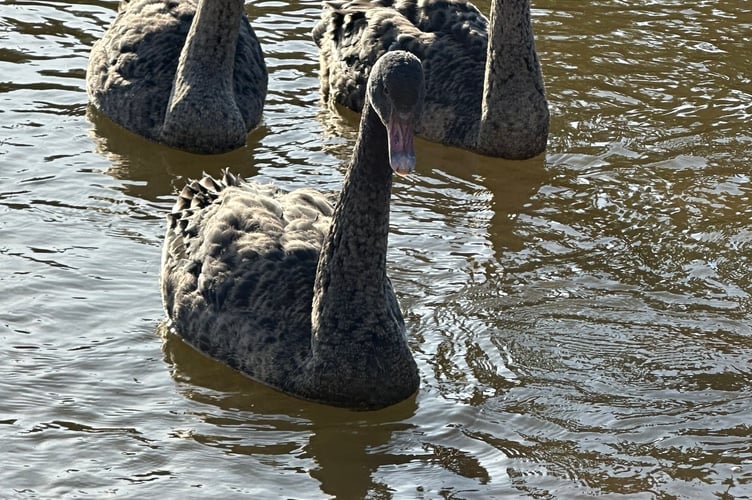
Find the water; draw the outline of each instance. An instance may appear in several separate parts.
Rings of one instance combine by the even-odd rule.
[[[116,2],[5,1],[0,6],[0,379],[1,498],[147,497],[274,498],[577,498],[600,495],[616,498],[752,498],[752,281],[752,189],[749,170],[752,147],[752,12],[748,2],[535,1],[533,18],[552,114],[551,140],[545,156],[521,163],[491,159],[418,141],[418,175],[395,184],[389,270],[403,306],[423,385],[415,398],[380,412],[354,412],[298,401],[254,383],[191,350],[165,330],[157,282],[164,215],[184,179],[227,167],[249,178],[334,191],[339,187],[358,117],[318,106],[317,51],[308,34],[319,13],[318,2],[259,1],[248,7],[271,73],[263,126],[251,134],[247,148],[217,157],[194,156],[152,145],[87,112],[84,78],[89,48],[113,18]]]

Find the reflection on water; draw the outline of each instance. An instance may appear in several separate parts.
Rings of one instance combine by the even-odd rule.
[[[372,475],[380,466],[410,461],[412,457],[374,451],[387,448],[394,434],[408,432],[416,427],[407,421],[415,412],[414,398],[379,412],[359,412],[306,403],[302,406],[300,401],[253,382],[223,365],[207,359],[183,342],[162,324],[158,330],[164,340],[163,349],[179,391],[188,398],[202,404],[205,410],[198,416],[208,423],[213,436],[194,433],[190,437],[204,444],[221,448],[239,454],[276,456],[289,455],[308,465],[301,469],[320,482],[322,491],[343,498],[363,498],[369,491],[379,487],[372,481]],[[253,423],[250,428],[242,413],[253,411]],[[241,413],[233,418],[226,415],[233,413]],[[243,433],[237,433],[237,426],[242,427]]]
[[[218,155],[198,155],[164,147],[127,131],[104,116],[92,107],[88,107],[86,116],[92,123],[90,134],[94,142],[96,151],[111,163],[104,173],[124,181],[124,188],[129,196],[155,201],[173,192],[164,190],[164,186],[171,186],[176,192],[186,183],[186,179],[200,178],[204,172],[218,176],[223,168],[232,165],[233,171],[246,177],[252,177],[257,173],[253,163],[251,146],[253,138],[264,133],[264,128],[260,127],[249,136],[249,145],[234,151]]]
[[[339,498],[577,498],[600,495],[634,498],[749,498],[752,493],[752,364],[751,195],[749,166],[752,141],[752,56],[749,50],[752,9],[744,2],[574,2],[534,2],[533,19],[553,119],[548,153],[523,163],[491,159],[417,140],[417,175],[395,182],[388,263],[421,373],[421,389],[412,400],[379,412],[355,412],[299,401],[261,386],[193,351],[165,329],[157,281],[164,217],[184,179],[225,169],[288,189],[309,185],[330,193],[338,190],[355,137],[358,115],[319,105],[316,50],[309,33],[321,9],[318,2],[260,1],[247,6],[270,68],[270,92],[262,125],[239,151],[211,158],[174,151],[133,136],[87,108],[83,82],[89,48],[113,18],[117,2],[26,2],[0,3],[0,97],[0,357],[0,431],[6,463],[0,478],[1,497],[156,496]]]

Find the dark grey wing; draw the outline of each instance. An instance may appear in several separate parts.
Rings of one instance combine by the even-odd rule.
[[[195,8],[191,2],[162,2],[154,0],[132,0],[125,9],[122,4],[111,26],[92,47],[87,72],[87,91],[94,106],[112,120],[128,129],[155,140],[159,137],[178,62],[179,54],[188,32]]]
[[[161,286],[164,305],[174,328],[181,337],[206,354],[267,383],[278,385],[274,378],[287,376],[280,366],[300,366],[310,349],[311,307],[318,254],[328,227],[332,210],[321,194],[308,190],[284,193],[271,186],[246,183],[226,172],[222,179],[216,180],[208,176],[189,184],[182,192],[169,218],[162,263]],[[295,358],[295,363],[285,362],[291,357]]]
[[[357,0],[349,2],[325,2],[321,19],[314,28],[313,33],[314,40],[320,48],[320,73],[322,97],[326,100],[332,100],[358,112],[362,110],[364,101],[366,84],[371,68],[379,57],[389,50],[408,50],[420,58],[424,53],[422,34],[411,21],[386,2],[369,2]]]
[[[195,1],[167,2],[160,0],[132,0],[120,4],[119,10],[110,27],[92,48],[87,69],[87,91],[94,106],[113,121],[130,130],[158,142],[171,93],[180,53],[187,37],[196,9]],[[247,17],[243,15],[236,55],[235,92],[241,113],[249,130],[258,124],[267,89],[267,72],[259,43]]]
[[[260,44],[257,37],[245,14],[241,21],[238,43],[235,58],[234,74],[235,80],[234,87],[237,103],[248,130],[257,126],[260,121],[268,87],[268,74]]]
[[[347,2],[325,2],[321,20],[314,28],[313,37],[320,49],[321,91],[324,101],[332,100],[356,111],[362,111],[368,74],[375,61],[388,50],[406,50],[416,55],[423,63],[426,85],[426,98],[423,116],[417,132],[430,140],[447,144],[462,145],[474,143],[477,136],[480,117],[488,35],[488,20],[475,6],[464,0],[356,0]]]

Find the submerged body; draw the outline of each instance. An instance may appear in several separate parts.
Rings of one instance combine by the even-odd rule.
[[[320,49],[320,72],[322,97],[357,111],[362,109],[366,78],[374,62],[387,51],[405,50],[414,54],[422,61],[426,80],[426,107],[416,132],[428,140],[509,159],[526,159],[540,154],[546,147],[550,117],[530,19],[529,0],[493,1],[490,23],[474,5],[464,0],[355,0],[326,2],[321,19],[314,29],[313,37]]]
[[[267,89],[268,76],[259,42],[245,14],[243,0],[183,0],[172,2],[160,0],[132,0],[122,2],[111,26],[92,48],[87,71],[87,92],[94,107],[115,122],[134,133],[175,148],[200,153],[222,153],[244,146],[248,132],[259,124]]]
[[[394,53],[374,67],[356,148],[338,201],[334,209],[322,194],[309,189],[285,193],[271,186],[245,182],[227,173],[219,181],[206,177],[185,187],[170,218],[163,254],[161,282],[164,305],[177,333],[196,348],[257,380],[292,395],[333,405],[365,409],[381,408],[405,399],[418,389],[417,367],[408,347],[403,317],[386,271],[386,257],[392,172],[407,173],[414,163],[410,136],[424,99],[420,63],[407,53]]]

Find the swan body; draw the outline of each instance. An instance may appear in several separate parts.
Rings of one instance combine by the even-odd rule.
[[[417,132],[428,140],[475,151],[486,155],[511,159],[526,159],[542,153],[546,147],[550,117],[530,19],[530,0],[493,0],[490,21],[472,4],[465,0],[334,0],[325,2],[321,18],[313,30],[313,38],[319,48],[321,88],[322,98],[358,111],[362,108],[366,80],[373,64],[383,53],[393,50],[406,50],[416,55],[423,63],[426,85],[425,107]]]
[[[246,182],[226,171],[220,180],[207,176],[185,186],[169,218],[162,260],[161,285],[164,306],[176,332],[195,348],[261,382],[295,396],[332,405],[364,409],[382,408],[409,397],[419,387],[417,367],[408,346],[403,317],[386,270],[386,258],[392,173],[409,174],[415,163],[412,139],[414,125],[419,116],[424,93],[420,61],[406,52],[391,52],[375,64],[371,72],[355,150],[336,206],[332,207],[323,194],[306,188],[286,193],[273,186]]]
[[[207,154],[227,152],[244,146],[248,132],[259,124],[267,89],[268,75],[260,45],[245,13],[243,0],[128,0],[121,2],[117,15],[108,30],[92,47],[86,77],[87,92],[92,105],[115,122],[136,134],[181,150]]]

